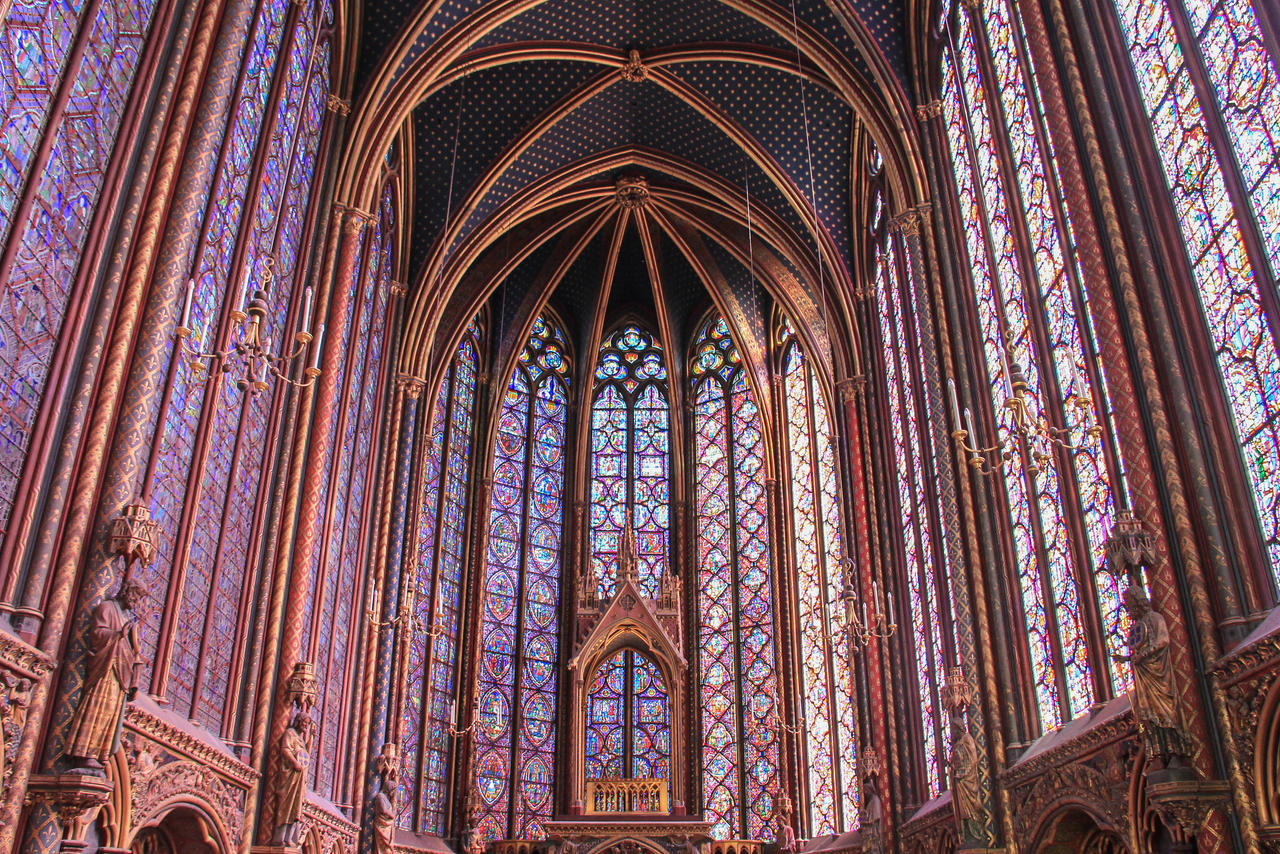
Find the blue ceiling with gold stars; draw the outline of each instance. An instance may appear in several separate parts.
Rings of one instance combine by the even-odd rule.
[[[885,100],[908,101],[904,0],[744,0],[730,4],[716,0],[435,0],[426,16],[419,1],[366,3],[356,85],[417,87],[412,116],[412,219],[410,282],[423,282],[450,264],[449,260],[537,182],[577,174],[607,186],[622,173],[642,171],[638,164],[607,170],[585,166],[603,155],[627,151],[654,168],[645,172],[655,195],[677,187],[684,202],[704,211],[715,207],[726,192],[749,199],[756,217],[786,232],[779,239],[836,273],[846,269],[852,248],[850,153],[859,122],[848,87],[886,92]],[[573,325],[589,323],[609,236],[607,227],[586,246],[557,283],[556,303]],[[650,249],[661,260],[660,298],[684,316],[708,302],[704,281],[669,235],[656,228]],[[751,315],[752,332],[764,336],[764,304],[748,271],[714,240],[705,240],[703,250],[719,270],[718,280]],[[638,300],[648,275],[636,267],[638,236],[624,240],[627,270],[617,272],[613,300]],[[520,270],[521,287],[532,287],[546,272],[530,260]],[[622,69],[632,49],[645,69],[637,76]],[[794,274],[796,259],[774,252]],[[816,301],[816,283],[800,281]],[[681,180],[692,174],[701,176],[692,187]],[[377,92],[354,94],[376,102]],[[835,56],[837,77],[828,76]],[[557,241],[577,239],[566,231]]]

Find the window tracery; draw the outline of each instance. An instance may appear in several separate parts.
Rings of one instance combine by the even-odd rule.
[[[716,316],[704,325],[693,351],[691,371],[694,403],[694,453],[699,669],[701,699],[703,796],[705,815],[718,838],[770,838],[774,797],[778,785],[777,680],[775,667],[773,586],[769,549],[763,425],[742,361],[724,318]]]
[[[477,826],[485,839],[542,837],[542,824],[555,810],[552,796],[555,767],[557,693],[559,662],[565,450],[569,381],[566,339],[558,326],[545,317],[538,319],[512,376],[500,411],[494,449],[494,476],[488,516],[476,738],[476,784],[481,799]]]
[[[661,347],[653,336],[633,323],[618,330],[600,347],[592,406],[590,544],[592,565],[603,596],[613,595],[619,544],[629,511],[633,515],[639,558],[639,582],[648,595],[657,596],[659,580],[667,569],[669,544],[669,411],[667,377]]]

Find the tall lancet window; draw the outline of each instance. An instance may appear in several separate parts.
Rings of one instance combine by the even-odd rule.
[[[436,835],[444,833],[447,806],[451,803],[448,782],[451,728],[456,722],[455,696],[460,620],[460,602],[466,520],[468,515],[468,472],[471,466],[479,353],[479,325],[473,321],[458,347],[432,407],[432,419],[421,460],[423,492],[417,519],[416,595],[418,624],[423,629],[414,633],[409,644],[407,686],[401,733],[403,780],[400,827]]]
[[[765,450],[761,418],[740,357],[723,317],[706,322],[694,347],[692,362],[694,409],[694,483],[696,510],[698,653],[701,705],[703,794],[705,816],[717,838],[771,838],[773,797],[778,784],[777,689],[772,585],[765,483]]]
[[[943,555],[935,534],[940,529],[932,480],[936,475],[928,396],[924,395],[919,360],[910,355],[919,352],[917,315],[908,272],[894,239],[886,234],[880,249],[876,280],[877,298],[882,325],[881,336],[886,402],[889,415],[898,508],[893,518],[901,520],[902,556],[909,597],[909,640],[913,654],[916,695],[920,709],[921,741],[928,798],[935,797],[945,788],[943,760],[951,740],[949,722],[940,703],[939,686],[946,669],[944,615],[948,613],[947,577]]]
[[[633,517],[637,540],[640,584],[650,596],[657,596],[659,581],[667,568],[669,535],[669,416],[667,376],[659,343],[645,330],[634,324],[619,329],[602,344],[596,371],[592,409],[590,550],[592,563],[603,596],[611,596],[615,587],[619,543],[629,511]]]
[[[1115,4],[1186,246],[1215,355],[1221,372],[1273,573],[1280,573],[1280,353],[1280,318],[1274,309],[1280,265],[1280,59],[1273,40],[1271,52],[1258,16],[1268,0],[1219,0],[1215,2],[1169,2],[1165,0],[1116,0]]]
[[[856,824],[858,803],[855,707],[847,635],[836,627],[842,616],[843,562],[835,440],[828,402],[789,323],[783,332],[782,355],[793,527],[792,534],[797,577],[800,647],[801,713],[804,719],[805,772],[807,779],[811,835],[840,833]]]
[[[538,319],[512,376],[500,413],[494,447],[493,489],[488,516],[488,540],[484,581],[483,619],[476,743],[476,780],[481,802],[478,827],[486,839],[543,837],[542,823],[553,815],[553,776],[556,763],[556,699],[559,650],[566,423],[569,381],[565,339],[561,330],[545,317]]]
[[[1059,448],[1040,438],[1017,442],[1017,454],[993,476],[1006,493],[1022,612],[1040,724],[1048,730],[1084,712],[1093,702],[1124,690],[1126,676],[1102,656],[1090,661],[1090,638],[1117,653],[1123,644],[1119,590],[1110,576],[1098,573],[1122,475],[1106,411],[1106,387],[1062,196],[1053,148],[1046,131],[1039,93],[1027,57],[1021,19],[1007,0],[991,0],[975,12],[955,12],[947,30],[949,46],[943,55],[943,103],[966,242],[993,416],[1000,429],[1013,430],[1012,415],[1002,404],[1013,395],[1013,375],[1021,371],[1032,415],[1060,431],[1072,448]],[[979,426],[978,442],[990,444],[993,436]]]

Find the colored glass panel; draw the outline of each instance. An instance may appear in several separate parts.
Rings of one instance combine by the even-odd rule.
[[[988,104],[980,76],[974,38],[965,15],[957,17],[958,37],[955,52],[944,57],[944,105],[961,207],[975,216],[965,220],[983,347],[997,400],[1012,395],[1004,361],[1016,361],[1025,371],[1034,417],[1044,419],[1042,374],[1035,358],[1022,275],[1014,243],[1012,216],[1000,178],[1000,165]],[[1037,444],[1025,451],[1047,456],[1035,473],[1023,465],[1020,454],[1011,458],[1003,481],[1008,499],[1025,621],[1027,626],[1041,723],[1047,730],[1090,707],[1094,699],[1083,633],[1080,600],[1069,542],[1057,463],[1051,449]],[[996,406],[997,417],[1005,429],[1014,429],[1008,409]],[[1046,602],[1046,585],[1053,599]]]
[[[1083,289],[1072,286],[1080,273],[1074,260],[1069,267],[1065,252],[1074,244],[1070,221],[1055,208],[1059,182],[1055,157],[1048,134],[1035,132],[1042,126],[1043,109],[1034,77],[1025,72],[1017,46],[1027,41],[1019,14],[1004,0],[984,5],[994,75],[1003,105],[1003,130],[1010,147],[1040,295],[1040,310],[1049,339],[1048,356],[1054,375],[1045,379],[1045,391],[1058,396],[1068,414],[1067,438],[1076,448],[1070,452],[1074,471],[1074,488],[1079,504],[1098,595],[1098,605],[1108,624],[1106,639],[1111,654],[1123,654],[1126,633],[1117,576],[1097,572],[1105,560],[1104,544],[1111,527],[1115,499],[1102,445],[1097,400],[1101,396],[1106,411],[1105,388],[1097,396],[1086,379],[1090,353],[1097,350]],[[1115,691],[1128,690],[1128,669],[1115,670]]]
[[[641,588],[656,597],[659,580],[666,570],[669,546],[669,417],[665,369],[661,348],[652,336],[633,324],[616,331],[601,347],[596,371],[592,413],[592,446],[590,544],[592,564],[603,596],[611,596],[615,588],[618,544],[630,512],[636,533]]]
[[[91,21],[83,18],[84,2],[34,2],[14,1],[0,26],[0,236],[17,243],[13,263],[0,290],[0,389],[0,532],[5,531],[69,303],[85,242],[88,236],[154,10],[154,0],[103,1]],[[66,73],[75,76],[62,112],[50,114],[54,94]],[[67,63],[78,30],[90,27],[84,54],[78,66]],[[51,144],[48,161],[38,174],[31,174],[32,160],[46,136]],[[20,196],[34,183],[31,208],[15,223]]]
[[[476,741],[476,784],[481,798],[477,826],[486,839],[543,837],[543,824],[553,813],[559,647],[565,440],[568,401],[566,344],[561,331],[540,317],[514,371],[500,413],[494,448],[494,479],[488,514],[489,537],[486,556]]]
[[[432,834],[443,834],[448,798],[448,757],[456,720],[456,688],[462,566],[462,536],[468,507],[466,487],[470,461],[478,369],[478,325],[473,321],[457,350],[437,396],[423,459],[423,497],[418,516],[416,629],[410,640],[409,665],[402,737],[407,792],[400,820],[402,827]]]
[[[797,342],[790,340],[785,344],[784,379],[800,630],[801,709],[808,733],[805,740],[809,798],[810,827],[815,835],[843,832],[857,817],[856,728],[846,635],[832,630],[833,618],[841,617],[842,555],[839,533],[835,455],[828,412],[823,396]]]
[[[925,489],[924,472],[933,472],[933,450],[928,431],[920,428],[928,423],[927,410],[922,419],[917,416],[918,407],[927,409],[927,400],[921,393],[908,354],[916,351],[908,337],[912,322],[904,307],[911,303],[910,291],[900,287],[895,248],[890,239],[880,253],[877,293],[883,325],[882,334],[885,379],[888,397],[898,501],[902,527],[917,697],[920,703],[924,767],[929,797],[936,797],[945,787],[943,759],[949,749],[950,729],[939,700],[938,682],[945,669],[942,642],[941,612],[945,602],[934,569],[933,532],[938,521],[932,517]]]
[[[1185,8],[1197,44],[1180,42],[1172,16],[1180,13],[1163,0],[1115,0],[1117,10],[1193,270],[1199,296],[1228,399],[1273,573],[1280,573],[1280,425],[1276,416],[1280,395],[1280,362],[1273,319],[1269,324],[1262,307],[1258,274],[1246,251],[1243,229],[1254,229],[1265,248],[1273,275],[1280,275],[1280,87],[1276,75],[1276,57],[1269,57],[1257,15],[1247,0],[1177,4]],[[1217,111],[1234,150],[1216,152],[1208,132],[1205,110]],[[1224,168],[1239,170],[1251,210],[1241,212],[1228,193]],[[1203,104],[1188,63],[1200,64],[1216,92],[1217,104]]]
[[[587,692],[585,762],[586,780],[653,779],[670,780],[671,716],[669,692],[657,664],[649,657],[630,649],[621,649],[600,664],[593,675]]]
[[[718,318],[706,324],[693,353],[694,390],[696,546],[704,814],[717,838],[771,838],[774,793],[777,787],[777,684],[775,666],[762,429],[759,414],[726,323]]]

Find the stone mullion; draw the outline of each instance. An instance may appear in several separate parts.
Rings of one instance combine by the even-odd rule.
[[[1079,122],[1077,128],[1093,180],[1092,189],[1100,207],[1120,301],[1119,309],[1139,380],[1136,384],[1148,397],[1143,424],[1151,440],[1162,481],[1152,483],[1153,499],[1157,499],[1173,535],[1168,543],[1171,561],[1159,563],[1149,579],[1156,606],[1168,619],[1175,671],[1197,674],[1198,679],[1179,681],[1179,696],[1184,707],[1200,713],[1192,715],[1193,763],[1200,773],[1211,777],[1220,765],[1230,780],[1239,834],[1248,849],[1258,848],[1255,814],[1234,741],[1227,735],[1232,731],[1224,691],[1205,677],[1203,668],[1221,654],[1193,518],[1166,406],[1181,424],[1188,418],[1185,378],[1176,359],[1162,358],[1165,376],[1180,394],[1172,394],[1167,401],[1149,399],[1161,390],[1148,322],[1162,353],[1178,353],[1170,322],[1159,299],[1140,299],[1109,176],[1113,174],[1134,241],[1133,250],[1146,280],[1155,276],[1156,265],[1141,222],[1136,187],[1128,167],[1106,84],[1099,69],[1096,45],[1077,42],[1067,21],[1069,13],[1077,30],[1088,40],[1095,24],[1074,4],[1048,0],[1049,31],[1064,48],[1061,55],[1066,91]],[[1210,837],[1200,841],[1212,850],[1224,850],[1231,830],[1228,818],[1215,812],[1205,829]],[[1103,112],[1096,116],[1086,91],[1081,66]],[[1109,150],[1121,154],[1104,160],[1099,129]],[[1139,493],[1141,480],[1133,479],[1135,500]]]
[[[1026,210],[1028,201],[1024,198],[1006,128],[1009,122],[1000,94],[985,20],[974,24],[982,45],[980,56],[995,126],[991,129],[1005,161],[1006,192],[1018,254],[1024,269],[1024,294],[1029,336],[1036,344],[1027,353],[1041,379],[1039,399],[1042,416],[1059,428],[1070,429],[1053,352],[1052,333],[1048,326],[1044,290],[1054,284],[1041,280]],[[1075,452],[1061,447],[1049,447],[1051,463],[1057,470],[1063,519],[1073,560],[1084,645],[1088,655],[1089,673],[1095,704],[1112,698],[1109,652],[1105,644],[1106,620],[1101,611],[1093,571],[1097,568],[1089,544],[1100,549],[1101,543],[1090,543],[1081,496]],[[1075,290],[1075,271],[1066,237],[1070,223],[1062,214],[1055,165],[1040,127],[1035,89],[1024,65],[1026,47],[1016,28],[1019,13],[1006,0],[983,0],[992,3],[1004,3],[1015,55],[1015,74],[1022,74],[1043,178],[1057,229],[1063,267],[1061,287]],[[1077,330],[1083,358],[1088,363],[1088,314],[1084,305],[1075,302]],[[1095,419],[1100,426],[1105,421],[1100,407],[1094,407]],[[1102,438],[1098,444],[1105,461],[1109,456]],[[1118,480],[1112,480],[1113,508]],[[1089,364],[1085,366],[1086,376],[1092,376]],[[1090,385],[1091,392],[1102,387]]]
[[[971,728],[977,747],[985,812],[984,831],[995,845],[1015,840],[1008,791],[997,782],[1006,764],[1006,727],[1011,727],[1014,741],[1022,740],[1030,697],[1014,688],[1024,684],[1005,655],[997,654],[993,636],[999,640],[1001,650],[1017,649],[1003,609],[991,605],[1004,599],[1000,582],[1001,556],[1011,551],[999,513],[988,505],[987,482],[979,477],[982,488],[974,489],[967,457],[953,436],[965,427],[953,423],[949,434],[941,409],[934,409],[934,425],[940,489],[952,492],[943,507],[943,524],[953,532],[947,543],[948,557],[967,569],[949,580],[954,625],[954,663],[963,667],[980,700],[970,707],[978,719]],[[922,217],[919,237],[907,247],[915,273],[915,295],[922,324],[929,320],[931,329],[920,329],[920,337],[938,341],[936,362],[942,374],[955,380],[959,400],[981,400],[981,386],[972,382],[974,353],[967,354],[963,337],[962,299],[944,297],[943,280],[967,282],[963,237],[947,225],[963,228],[949,170],[945,167],[947,147],[945,130],[940,125],[943,103],[935,101],[917,108],[926,167],[937,194],[932,207],[945,205],[945,215]]]
[[[382,431],[382,479],[372,507],[388,509],[379,514],[374,553],[365,581],[365,602],[372,602],[379,591],[382,607],[364,627],[364,649],[374,653],[364,658],[360,681],[357,732],[348,742],[356,746],[348,760],[353,761],[353,772],[346,777],[362,791],[354,813],[362,817],[363,830],[360,851],[372,851],[372,831],[363,820],[365,806],[374,793],[378,777],[368,771],[368,758],[378,756],[384,744],[399,744],[398,730],[400,686],[394,682],[393,671],[402,636],[413,631],[413,614],[403,607],[403,580],[395,573],[403,567],[404,538],[408,516],[407,497],[410,492],[411,469],[420,383],[402,375],[397,378],[389,394],[392,409]],[[389,326],[394,328],[400,312],[398,299]],[[396,364],[395,355],[390,353],[386,364]]]
[[[907,286],[912,280],[903,240],[897,237],[902,230],[902,219],[891,220],[887,245],[892,248],[888,258],[895,266],[895,278],[885,285],[892,289],[897,281],[901,336],[893,329],[889,303],[880,307],[881,319],[877,345],[886,358],[895,358],[899,383],[895,386],[889,385],[886,365],[882,386],[886,391],[883,436],[885,444],[885,481],[883,494],[897,495],[897,478],[905,479],[915,525],[901,535],[913,541],[921,562],[932,562],[934,555],[925,550],[920,531],[931,526],[930,503],[926,496],[931,466],[924,439],[931,425],[920,408],[927,386],[919,367],[908,363],[905,354],[924,352],[920,336],[912,327],[910,308],[916,297]],[[921,719],[910,716],[912,750],[904,750],[902,760],[912,779],[911,798],[903,797],[904,810],[917,807],[930,799],[927,772],[920,763],[911,761],[912,756],[923,756],[925,749],[923,717],[929,714],[937,683],[945,676],[945,668],[935,658],[936,652],[928,644],[923,648],[914,648],[914,616],[909,589],[910,576],[915,576],[922,590],[926,589],[918,568],[907,561],[905,549],[894,542],[895,560],[900,561],[900,569],[885,573],[886,598],[892,590],[905,590],[906,595],[897,598],[904,604],[897,616],[899,631],[897,642],[893,644],[898,672],[912,683],[918,683],[917,669],[927,664],[933,678],[922,696]],[[914,443],[919,453],[918,459],[904,458],[905,465],[922,467],[918,480],[908,471],[898,472],[894,450],[896,439],[891,430],[892,410],[896,404],[902,407],[901,428],[905,435],[911,430],[905,416],[908,411],[914,413],[917,434]],[[921,602],[921,619],[928,639],[934,619],[924,598]],[[886,337],[893,343],[891,357],[884,345]],[[937,720],[937,731],[941,732],[947,721]],[[943,767],[945,757],[938,753],[939,770]],[[952,563],[944,559],[935,565],[947,567]],[[924,594],[935,598],[939,595],[935,589]],[[907,386],[916,390],[914,394],[907,394]],[[935,737],[933,748],[939,748]]]
[[[904,674],[900,641],[872,636],[860,650],[867,681],[870,729],[863,745],[864,757],[869,750],[877,757],[880,767],[877,793],[881,800],[883,814],[891,819],[880,828],[887,845],[891,845],[915,786],[911,760],[916,732],[904,733],[890,686],[895,685],[895,672]],[[889,596],[895,588],[890,581],[897,576],[893,568],[899,565],[898,541],[891,527],[893,514],[882,502],[874,502],[871,512],[870,545],[867,570],[856,579],[859,601],[868,605],[863,610],[872,620],[881,605],[873,594],[873,580],[879,578],[885,582],[885,595]],[[863,444],[863,467],[878,488],[874,493],[882,496],[885,489],[894,489],[887,433],[889,427],[887,411],[875,404],[885,402],[881,396],[867,394],[868,377],[864,373],[856,387],[860,425],[866,438]],[[869,316],[866,330],[879,330],[883,319]],[[864,782],[869,769],[862,767],[859,773]],[[870,799],[864,783],[863,803]],[[889,502],[895,506],[899,503],[890,498]]]
[[[211,1],[201,9],[195,2],[184,7],[172,44],[139,151],[135,174],[150,174],[150,184],[139,180],[130,189],[120,227],[113,238],[118,249],[104,272],[101,301],[103,308],[94,314],[85,357],[76,374],[74,395],[68,401],[76,423],[84,425],[84,440],[75,447],[66,442],[59,451],[48,500],[60,510],[43,517],[32,555],[35,565],[45,567],[40,583],[28,582],[28,589],[49,587],[48,605],[39,629],[38,647],[53,654],[62,648],[75,593],[76,575],[94,526],[100,484],[129,366],[133,339],[146,304],[147,284],[145,276],[131,275],[125,259],[148,259],[159,233],[160,210],[167,202],[184,144],[187,122],[196,104],[194,95],[217,28],[219,4]],[[41,735],[37,727],[28,727],[21,737],[10,767],[9,799],[0,801],[0,850],[7,850],[16,841],[24,782],[35,763]],[[44,721],[51,701],[57,704],[53,676],[35,680],[27,720]],[[48,827],[56,818],[44,804],[34,807],[29,828]],[[186,52],[186,67],[174,59]],[[113,579],[108,577],[98,587],[109,588]],[[99,571],[112,575],[108,565]],[[130,499],[120,498],[118,508]]]
[[[803,838],[808,826],[808,813],[801,807],[806,803],[807,777],[804,773],[804,750],[798,726],[804,719],[800,701],[799,669],[800,663],[798,601],[794,552],[789,546],[794,540],[790,518],[783,508],[790,505],[789,462],[785,386],[780,359],[775,359],[771,379],[771,405],[776,441],[771,443],[774,476],[765,480],[769,504],[770,535],[775,569],[773,575],[774,599],[779,617],[777,648],[780,675],[775,708],[778,729],[780,762],[780,789],[788,797],[796,795],[789,824]]]
[[[479,676],[483,651],[484,581],[488,535],[488,514],[493,487],[493,450],[496,431],[496,412],[500,403],[489,390],[490,383],[488,373],[477,373],[473,414],[473,451],[468,462],[471,488],[467,500],[467,526],[461,583],[466,585],[460,603],[460,637],[458,643],[458,706],[462,710],[456,725],[465,735],[465,740],[455,754],[452,795],[454,826],[459,832],[470,827],[467,809],[470,801],[479,796],[475,785],[476,731],[478,724]],[[445,475],[442,467],[440,490],[442,495],[445,489]],[[471,696],[462,696],[463,686],[470,686]]]
[[[61,523],[88,404],[81,380],[86,369],[83,353],[100,353],[106,341],[99,318],[117,296],[124,262],[139,222],[142,201],[137,201],[137,190],[151,176],[165,117],[171,109],[171,96],[180,68],[175,59],[188,45],[194,10],[175,9],[175,4],[159,2],[153,12],[149,36],[144,43],[110,158],[106,163],[96,209],[68,290],[68,301],[50,364],[8,518],[8,529],[0,538],[0,613],[9,612],[14,627],[28,640],[34,640],[47,603],[45,597],[56,534],[49,534],[49,526]],[[18,249],[28,219],[17,220],[15,216],[6,249]],[[32,172],[26,181],[37,194],[43,176]],[[51,121],[46,129],[45,145],[51,145],[58,129]],[[8,3],[0,0],[0,22],[7,16]],[[91,29],[94,19],[85,17],[85,33]],[[86,364],[96,371],[96,360]]]

